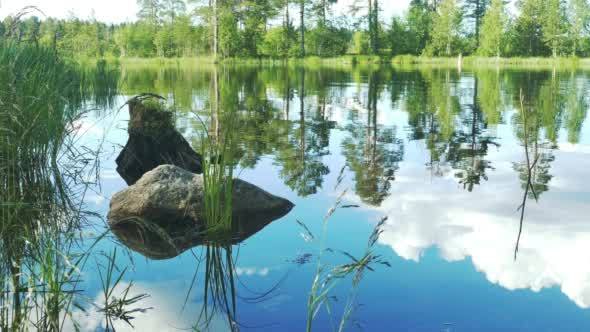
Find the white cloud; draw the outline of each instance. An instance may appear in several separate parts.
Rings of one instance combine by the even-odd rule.
[[[270,268],[264,267],[260,268],[254,267],[237,267],[236,270],[236,274],[239,276],[257,276],[266,277],[269,273],[270,272]]]
[[[476,269],[484,274],[489,281],[511,290],[520,289],[530,289],[536,291],[553,286],[560,287],[562,292],[578,305],[585,308],[590,307],[590,265],[585,263],[590,260],[590,224],[587,216],[589,191],[581,173],[590,169],[590,159],[582,157],[588,147],[581,147],[567,152],[557,152],[551,171],[555,177],[552,181],[550,191],[543,194],[539,202],[528,201],[518,257],[515,262],[513,257],[520,215],[516,210],[522,199],[522,189],[516,172],[505,164],[494,164],[498,169],[489,172],[490,180],[475,188],[473,194],[466,191],[451,177],[429,179],[422,164],[407,162],[403,163],[398,177],[405,181],[394,182],[392,194],[377,211],[389,216],[380,242],[391,247],[399,256],[409,260],[419,261],[424,252],[430,248],[438,248],[442,258],[448,261],[457,261],[470,258]]]
[[[150,297],[134,305],[128,307],[128,309],[154,308],[144,313],[139,312],[134,314],[135,319],[131,321],[135,328],[120,320],[114,322],[116,331],[124,332],[129,331],[170,331],[189,330],[196,322],[202,307],[202,303],[188,302],[186,308],[182,308],[186,294],[182,294],[178,291],[183,287],[176,287],[168,282],[160,284],[133,283],[129,297],[148,293]],[[78,323],[82,331],[95,331],[105,327],[104,314],[99,312],[94,308],[85,312],[78,310],[74,311],[72,315],[74,320]],[[210,327],[212,331],[228,331],[227,324],[221,319],[214,319],[211,323]],[[129,284],[122,283],[115,289],[114,294],[120,294]],[[102,294],[98,294],[94,301],[98,303],[103,303]],[[74,331],[74,327],[70,321],[66,327],[65,331]]]

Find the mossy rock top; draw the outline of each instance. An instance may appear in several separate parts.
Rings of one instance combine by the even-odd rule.
[[[133,100],[129,102],[129,109],[130,117],[128,131],[151,136],[158,136],[174,129],[173,113],[161,102],[154,99],[146,99],[142,100]]]

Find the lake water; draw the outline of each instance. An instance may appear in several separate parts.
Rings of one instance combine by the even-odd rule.
[[[166,97],[175,110],[177,128],[197,150],[203,129],[199,117],[207,122],[217,93],[219,111],[236,111],[239,157],[236,175],[296,205],[290,213],[232,248],[236,296],[235,325],[244,331],[303,331],[306,327],[308,295],[316,273],[320,248],[330,248],[321,255],[321,264],[326,269],[362,256],[375,225],[387,218],[372,252],[387,264],[374,263],[355,287],[350,277],[339,281],[329,294],[330,310],[323,306],[313,321],[313,330],[326,331],[338,326],[348,298],[355,299],[346,330],[387,331],[581,331],[590,329],[590,187],[590,126],[588,118],[590,78],[589,72],[498,69],[467,70],[426,68],[412,69],[371,68],[225,67],[124,65],[117,70],[119,91],[108,108],[100,108],[79,121],[80,145],[100,150],[100,183],[86,195],[86,205],[105,219],[112,195],[128,186],[117,173],[115,159],[127,141],[127,108],[118,109],[133,95],[149,91]],[[196,247],[172,259],[153,260],[125,247],[111,232],[95,248],[96,255],[118,248],[117,267],[127,268],[121,288],[132,282],[132,293],[151,295],[137,306],[152,309],[135,314],[132,322],[137,331],[170,331],[195,327],[204,304],[205,282],[203,247]],[[93,262],[83,272],[83,292],[90,299],[101,297],[99,269]],[[100,313],[73,311],[83,330],[102,329]],[[230,329],[222,309],[214,314],[208,330],[218,331]],[[89,238],[105,229],[105,221],[98,220],[84,231]],[[341,205],[328,220],[325,232],[322,226],[324,217],[346,189]],[[122,331],[131,327],[119,320],[115,325]]]

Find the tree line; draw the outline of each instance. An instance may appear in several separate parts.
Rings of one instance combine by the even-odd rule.
[[[350,7],[348,15],[335,16],[332,7],[338,0],[137,0],[139,9],[135,23],[105,24],[93,18],[83,19],[72,17],[67,19],[41,18],[34,16],[24,19],[8,16],[0,24],[0,36],[43,45],[67,55],[94,57],[182,57],[212,55],[218,58],[244,57],[249,58],[269,57],[276,58],[315,56],[334,57],[349,54],[391,56],[401,55],[450,56],[461,54],[493,57],[530,56],[590,56],[590,5],[587,0],[519,0],[515,2],[515,10],[510,10],[507,0],[412,0],[404,15],[394,17],[390,20],[383,17],[380,0],[355,0]]]

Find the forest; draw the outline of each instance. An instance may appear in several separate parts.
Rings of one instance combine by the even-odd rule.
[[[137,21],[118,24],[107,24],[92,18],[71,17],[64,19],[45,17],[41,8],[28,7],[24,17],[9,16],[0,22],[0,37],[45,46],[65,56],[96,58],[121,57],[141,58],[160,57],[192,57],[211,56],[215,58],[291,58],[315,56],[325,58],[353,55],[375,55],[388,58],[403,55],[431,57],[447,57],[461,55],[471,55],[485,57],[586,57],[590,55],[590,5],[587,0],[519,0],[514,3],[503,0],[412,0],[404,14],[390,19],[381,13],[384,0],[355,0],[344,16],[334,15],[333,6],[338,0],[138,0]]]

